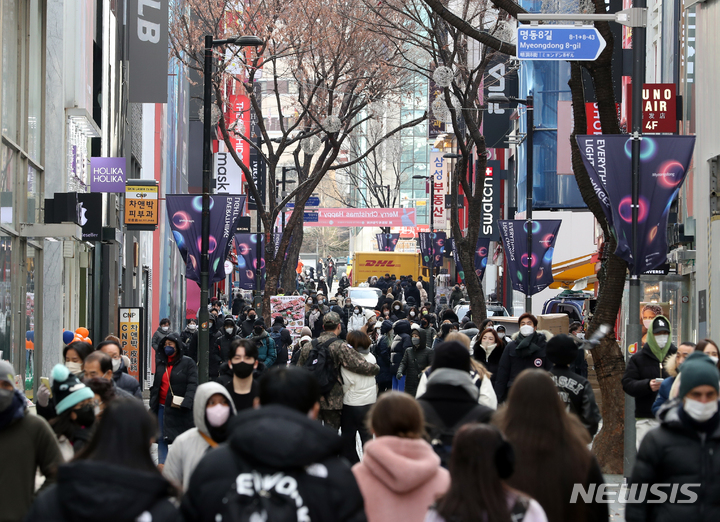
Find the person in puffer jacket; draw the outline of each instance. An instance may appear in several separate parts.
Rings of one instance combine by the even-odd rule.
[[[413,346],[411,338],[411,325],[409,321],[405,320],[398,320],[393,325],[393,329],[395,336],[391,345],[391,356],[392,372],[393,376],[392,381],[392,390],[404,391],[405,379],[397,379],[397,375],[399,367],[405,352],[409,348]]]
[[[414,397],[416,393],[422,372],[432,364],[433,356],[433,350],[426,347],[426,343],[425,332],[419,328],[412,331],[411,337],[412,347],[406,350],[398,370],[396,378],[401,379],[406,374],[404,391]]]
[[[368,322],[364,314],[361,306],[356,305],[352,308],[353,312],[349,318],[347,324],[347,333],[357,330],[359,330]]]
[[[382,393],[391,389],[394,375],[392,370],[391,355],[392,332],[393,323],[387,320],[382,322],[379,329],[375,348],[375,354],[378,366],[380,367],[380,371],[376,377],[376,381],[378,386],[378,394]]]

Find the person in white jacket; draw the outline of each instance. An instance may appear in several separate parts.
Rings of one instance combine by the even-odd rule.
[[[493,409],[497,409],[497,397],[491,381],[491,374],[478,362],[471,358],[472,369],[470,372],[474,385],[479,389],[478,403],[484,405]],[[422,373],[415,396],[418,398],[426,392],[428,379],[430,372],[429,368]],[[458,332],[456,333],[451,333],[446,336],[446,341],[458,341],[469,349],[470,338],[463,334]]]
[[[347,328],[347,332],[355,331],[359,331],[367,323],[367,319],[364,314],[361,306],[355,305],[351,316],[348,321]]]
[[[188,488],[191,476],[197,465],[206,453],[212,448],[225,441],[229,433],[228,426],[231,417],[236,414],[234,403],[227,389],[215,381],[199,385],[196,391],[193,407],[193,414],[195,427],[178,436],[170,447],[163,470],[163,475],[169,480],[181,485],[185,492]]]
[[[341,367],[341,371],[343,382],[343,407],[341,421],[341,425],[343,449],[342,454],[352,465],[359,462],[356,445],[356,434],[359,434],[363,445],[373,437],[365,425],[365,418],[371,407],[377,401],[377,389],[375,377],[360,375]],[[368,335],[360,330],[348,331],[346,342],[353,348],[369,363],[376,364],[376,358],[369,351],[371,340]]]

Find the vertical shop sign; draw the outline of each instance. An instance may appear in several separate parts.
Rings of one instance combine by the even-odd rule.
[[[139,380],[140,374],[141,348],[143,344],[142,334],[143,330],[143,309],[139,307],[132,307],[128,308],[119,308],[120,342],[123,355],[129,356],[130,362],[130,366],[127,370],[130,375]]]

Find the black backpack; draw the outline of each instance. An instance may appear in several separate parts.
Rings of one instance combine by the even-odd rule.
[[[480,417],[485,414],[486,409],[479,405],[477,405],[452,426],[449,427],[445,425],[442,419],[431,404],[427,404],[427,407],[423,407],[428,435],[433,449],[440,458],[442,467],[448,468],[454,436],[459,428],[466,424],[480,421]]]
[[[309,353],[306,361],[304,367],[313,374],[316,378],[320,387],[320,391],[321,395],[325,395],[330,392],[338,381],[338,372],[335,366],[329,346],[338,339],[334,337],[319,345],[318,339],[312,340],[312,347]]]

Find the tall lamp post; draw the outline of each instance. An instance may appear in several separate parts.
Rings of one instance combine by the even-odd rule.
[[[263,45],[263,41],[259,37],[251,36],[242,36],[218,40],[214,40],[212,35],[205,35],[204,62],[204,83],[203,108],[204,114],[203,131],[203,187],[202,198],[201,243],[200,278],[201,291],[198,318],[200,325],[198,344],[199,381],[203,383],[209,381],[209,312],[208,308],[209,276],[209,265],[210,193],[212,162],[212,152],[211,148],[212,134],[211,112],[212,96],[212,52],[214,47],[228,44],[242,47]]]
[[[434,205],[434,181],[432,176],[413,176],[412,179],[421,179],[426,181],[426,185],[429,184],[430,202],[430,222],[429,226],[431,234],[434,234],[434,215],[433,211]],[[434,296],[434,249],[431,248],[433,254],[430,258],[428,269],[429,269],[429,285],[428,298],[434,310],[435,303]]]

